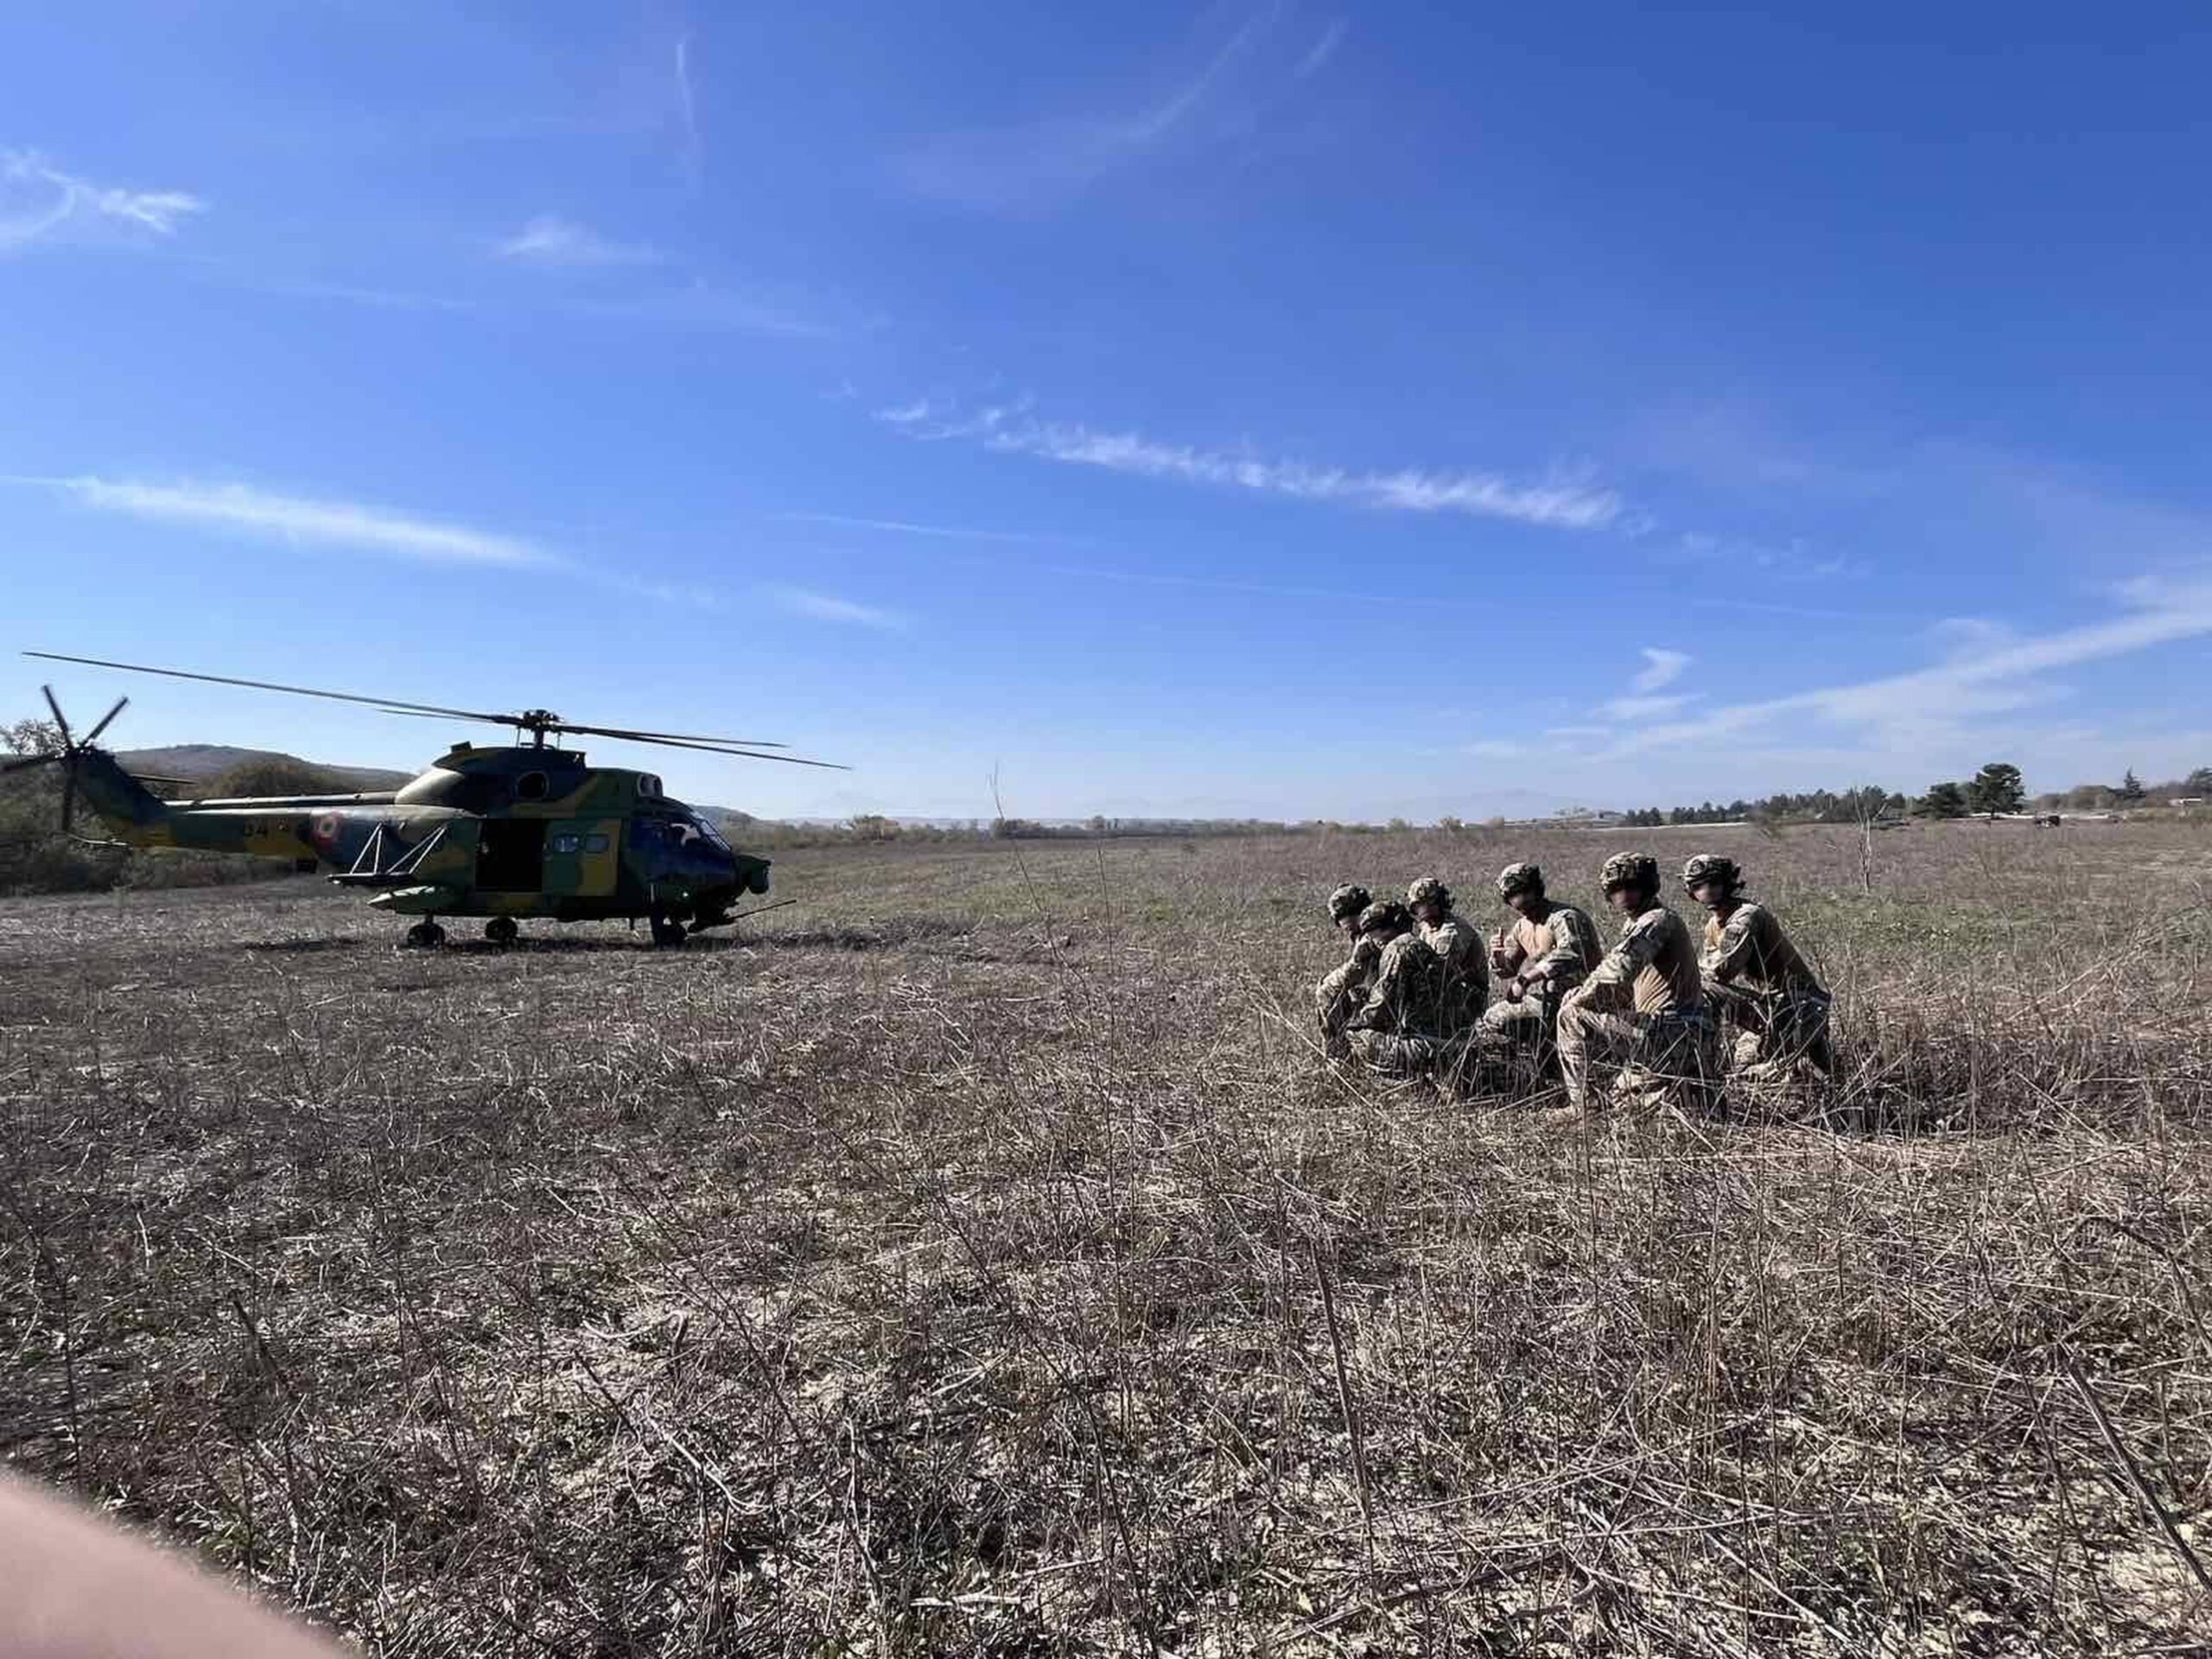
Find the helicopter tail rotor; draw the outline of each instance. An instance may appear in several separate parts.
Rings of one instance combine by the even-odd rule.
[[[50,686],[41,686],[61,745],[57,749],[14,759],[0,764],[0,776],[56,763],[64,768],[60,810],[61,830],[66,836],[72,831],[79,767],[84,757],[93,751],[94,743],[128,704],[128,696],[120,698],[81,739],[74,734]]]

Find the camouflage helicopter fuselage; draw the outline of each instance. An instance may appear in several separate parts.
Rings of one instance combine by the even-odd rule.
[[[215,851],[290,861],[302,868],[323,869],[335,883],[371,890],[372,906],[415,917],[467,916],[568,921],[645,918],[693,929],[725,924],[741,893],[767,892],[769,861],[733,850],[702,815],[664,794],[655,774],[586,766],[582,753],[540,747],[478,747],[461,742],[395,791],[172,802],[159,799],[103,751],[86,747],[77,759],[77,785],[121,841],[134,847]]]

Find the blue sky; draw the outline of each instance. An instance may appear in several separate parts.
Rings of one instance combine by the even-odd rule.
[[[856,768],[833,774],[598,744],[599,760],[658,766],[678,793],[769,814],[990,815],[993,773],[1010,812],[1435,817],[1672,801],[1871,779],[1910,790],[2005,757],[2039,787],[2212,764],[2203,685],[2212,626],[2212,233],[2200,204],[2211,151],[2212,21],[2197,7],[1515,8],[1396,6],[438,6],[96,4],[13,19],[0,96],[0,518],[6,643],[443,702],[778,740]],[[118,742],[232,741],[366,764],[417,765],[448,734],[422,721],[23,661],[0,660],[0,708],[31,714],[43,679],[89,716],[128,689]]]

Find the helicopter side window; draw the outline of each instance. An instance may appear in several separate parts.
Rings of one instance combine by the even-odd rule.
[[[577,836],[563,834],[552,837],[550,844],[551,850],[557,854],[574,854],[579,849],[580,839]]]
[[[609,849],[609,837],[604,834],[594,833],[586,836],[583,849],[588,853],[604,853]]]
[[[543,800],[548,792],[548,777],[543,772],[531,772],[522,774],[516,781],[516,796],[519,800]]]

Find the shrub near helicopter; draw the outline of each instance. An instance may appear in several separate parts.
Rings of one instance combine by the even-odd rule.
[[[501,946],[516,941],[521,918],[649,920],[656,945],[679,945],[689,931],[731,924],[740,895],[768,891],[770,861],[734,850],[702,814],[664,794],[655,774],[586,765],[583,753],[547,747],[548,735],[581,734],[843,771],[845,767],[779,753],[783,744],[591,726],[568,721],[544,709],[489,713],[41,652],[34,658],[358,703],[399,715],[511,727],[531,741],[496,747],[459,742],[397,790],[334,795],[163,801],[96,742],[130,700],[122,697],[83,738],[74,737],[50,688],[43,688],[62,742],[58,752],[8,762],[0,773],[50,763],[64,767],[62,818],[66,833],[79,790],[118,837],[100,844],[239,853],[327,870],[333,883],[372,891],[372,906],[417,919],[404,935],[408,945],[432,948],[445,942],[439,917],[486,917],[485,937]]]

